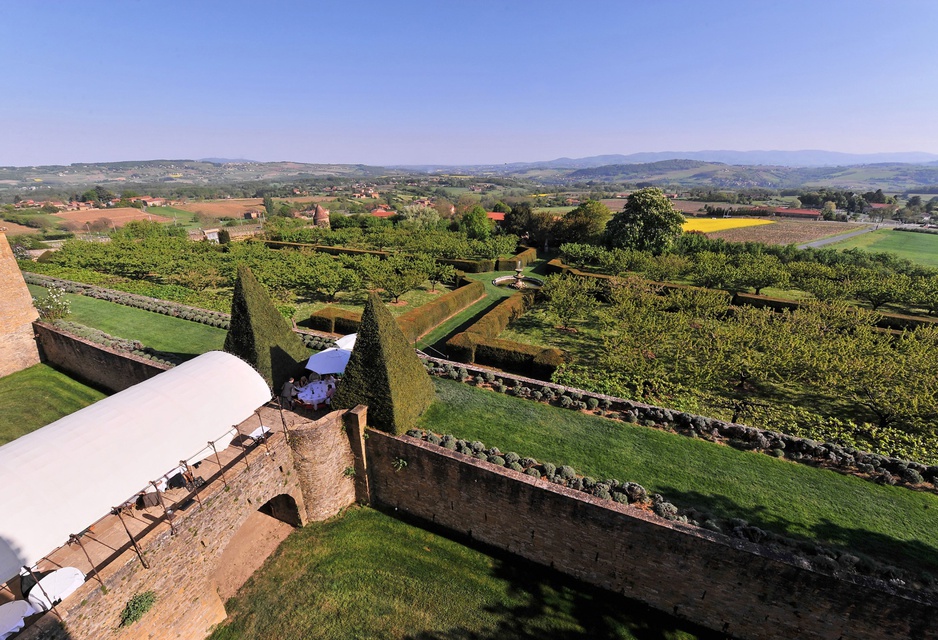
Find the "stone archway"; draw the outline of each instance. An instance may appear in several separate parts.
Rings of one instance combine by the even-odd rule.
[[[302,524],[298,506],[294,497],[288,494],[281,494],[272,498],[257,510],[262,513],[294,527],[300,527]]]
[[[249,515],[232,538],[222,554],[212,578],[222,602],[231,597],[263,563],[292,531],[301,525],[300,513],[295,499],[290,494],[281,494],[272,498],[257,510]]]

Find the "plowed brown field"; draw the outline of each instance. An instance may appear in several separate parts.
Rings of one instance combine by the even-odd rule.
[[[858,230],[864,228],[869,225],[850,224],[839,222],[820,222],[795,220],[780,218],[772,218],[776,224],[731,229],[705,234],[711,238],[720,238],[730,242],[743,242],[750,241],[771,244],[801,244],[840,234]]]
[[[227,217],[236,218],[242,218],[244,213],[253,210],[263,210],[263,202],[262,198],[249,198],[190,202],[173,206],[178,209],[217,218]],[[293,203],[324,202],[334,198],[319,196],[299,196],[294,198],[276,199],[276,203],[282,201]]]
[[[133,220],[149,220],[157,222],[171,222],[172,218],[145,212],[131,207],[121,207],[123,208],[99,209],[80,211],[61,212],[55,215],[65,221],[81,225],[103,219],[107,219],[112,222],[115,227],[119,227]]]
[[[39,233],[40,229],[33,228],[2,220],[0,220],[0,231],[4,232],[7,236],[16,235]]]

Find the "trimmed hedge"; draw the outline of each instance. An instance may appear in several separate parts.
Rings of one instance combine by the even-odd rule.
[[[494,259],[482,259],[478,260],[458,259],[436,258],[437,262],[454,266],[458,270],[469,273],[482,273],[494,271],[496,263]]]
[[[310,317],[310,327],[315,330],[323,331],[331,333],[337,333],[345,335],[357,332],[361,321],[361,314],[337,307],[329,307],[313,312]]]
[[[484,364],[510,370],[520,371],[540,377],[549,378],[557,367],[565,361],[565,354],[560,349],[546,348],[501,339],[497,337],[513,321],[522,315],[534,304],[535,294],[531,291],[522,291],[503,300],[465,331],[454,336],[446,343],[451,356],[462,362]]]
[[[406,312],[397,318],[397,322],[408,341],[413,342],[453,315],[468,307],[485,296],[485,288],[483,283],[464,280],[464,284],[446,294],[441,295],[431,302]]]
[[[465,284],[445,294],[426,304],[408,311],[397,318],[397,322],[408,341],[413,342],[451,316],[461,311],[485,296],[484,283],[464,280]],[[311,314],[310,321],[312,328],[333,333],[356,333],[361,321],[361,314],[340,308],[330,308],[319,310]]]
[[[510,258],[496,260],[496,271],[508,271],[515,270],[519,261],[522,267],[526,267],[537,259],[537,252],[535,248],[525,246],[521,252]]]
[[[305,249],[310,249],[314,251],[334,255],[373,255],[385,260],[391,253],[384,251],[358,249],[325,245],[318,245],[303,243],[276,241],[269,240],[264,243],[268,248],[277,249],[282,248]]]

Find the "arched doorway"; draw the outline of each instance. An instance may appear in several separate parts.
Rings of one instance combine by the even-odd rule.
[[[300,518],[299,510],[295,500],[290,494],[281,494],[271,499],[257,510],[262,513],[294,527],[300,527],[302,524]]]

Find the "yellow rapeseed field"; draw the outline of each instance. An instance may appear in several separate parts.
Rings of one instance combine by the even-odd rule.
[[[762,225],[773,224],[774,221],[762,219],[748,218],[690,218],[682,225],[684,231],[698,231],[706,233],[711,232],[721,231],[729,229]]]

